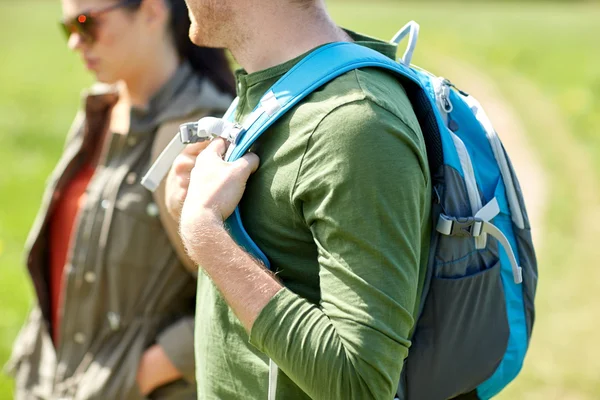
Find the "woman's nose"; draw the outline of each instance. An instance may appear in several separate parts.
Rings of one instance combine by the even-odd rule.
[[[83,40],[80,34],[76,32],[72,32],[69,37],[68,41],[68,45],[69,49],[74,50],[76,50],[80,49],[83,43]]]

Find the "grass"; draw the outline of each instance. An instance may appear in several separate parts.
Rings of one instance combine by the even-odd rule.
[[[4,364],[10,353],[10,347],[32,303],[32,287],[27,278],[22,255],[24,242],[40,202],[45,180],[59,157],[66,132],[78,106],[80,89],[91,82],[91,78],[86,75],[74,55],[69,53],[56,23],[60,17],[59,3],[4,3],[0,5],[0,47],[3,61],[0,67],[0,218],[0,353],[0,364]],[[11,399],[10,381],[0,374],[0,399]]]
[[[484,70],[499,82],[507,99],[515,106],[543,163],[551,184],[543,248],[538,250],[541,276],[538,299],[538,315],[531,350],[522,374],[501,397],[505,399],[600,399],[600,381],[596,378],[600,365],[600,350],[594,336],[600,327],[594,317],[600,310],[595,287],[600,275],[595,267],[598,257],[595,239],[600,236],[600,200],[598,186],[600,171],[600,55],[597,49],[597,39],[600,35],[600,7],[592,4],[570,5],[551,4],[407,3],[384,1],[359,2],[337,0],[328,2],[332,13],[341,25],[387,39],[409,19],[421,22],[421,36],[414,62],[442,74],[445,67],[436,61],[436,53],[462,59]],[[11,344],[32,302],[32,290],[22,263],[22,247],[40,201],[44,183],[60,154],[64,136],[79,104],[79,91],[91,82],[75,55],[69,53],[55,23],[60,16],[59,2],[2,2],[0,6],[0,45],[3,61],[0,67],[0,199],[0,365],[8,358]],[[0,400],[11,398],[10,381],[0,376]],[[468,90],[468,78],[462,77],[459,85]]]

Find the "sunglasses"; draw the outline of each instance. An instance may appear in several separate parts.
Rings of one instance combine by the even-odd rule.
[[[72,18],[61,20],[60,25],[68,41],[72,33],[77,33],[85,43],[92,43],[96,40],[98,23],[97,17],[104,14],[117,9],[141,3],[143,0],[123,0],[121,1],[106,7],[82,13]]]

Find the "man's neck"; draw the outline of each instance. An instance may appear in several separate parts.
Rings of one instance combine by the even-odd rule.
[[[295,58],[323,44],[339,41],[351,41],[352,39],[330,19],[325,10],[300,11],[293,8],[276,7],[273,12],[258,18],[254,18],[258,23],[242,35],[244,39],[230,45],[230,49],[235,59],[248,73],[252,73],[273,67]]]

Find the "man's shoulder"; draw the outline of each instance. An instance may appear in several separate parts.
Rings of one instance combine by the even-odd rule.
[[[405,123],[411,127],[413,121],[419,126],[412,106],[405,89],[396,76],[390,72],[379,68],[366,68],[353,71],[357,82],[364,94],[366,99],[400,118]]]
[[[420,132],[419,124],[405,89],[395,76],[385,70],[374,68],[367,68],[349,71],[328,83],[308,96],[297,110],[298,117],[309,117],[312,121],[321,120],[333,114],[344,115],[344,108],[351,108],[355,114],[357,106],[365,111],[354,115],[351,122],[356,122],[356,119],[376,122],[384,113],[387,119],[397,119],[398,125],[407,126],[416,133]]]

